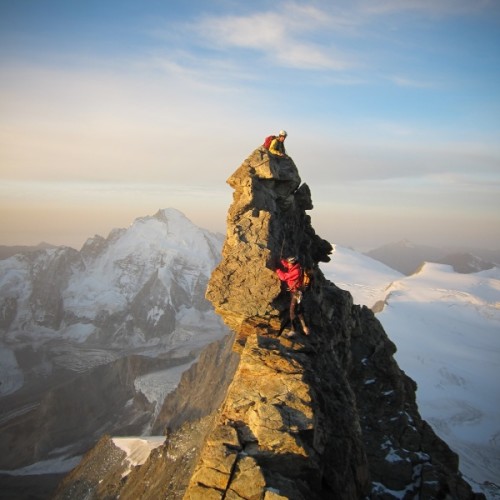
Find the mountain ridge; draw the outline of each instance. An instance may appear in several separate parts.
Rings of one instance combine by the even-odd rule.
[[[218,409],[200,420],[207,423],[203,437],[182,462],[182,478],[185,483],[171,488],[171,475],[165,467],[166,458],[183,437],[180,433],[167,434],[165,445],[156,449],[147,461],[119,483],[107,476],[96,478],[88,492],[91,498],[97,498],[103,480],[110,498],[156,498],[160,497],[193,499],[218,498],[313,499],[330,498],[436,498],[449,496],[460,499],[480,498],[460,476],[457,457],[420,416],[415,401],[416,384],[400,370],[393,357],[396,349],[371,311],[353,304],[351,295],[327,280],[317,264],[328,261],[332,246],[316,234],[305,211],[313,208],[310,190],[300,179],[297,168],[291,159],[277,160],[258,147],[227,181],[235,191],[228,213],[228,226],[221,261],[211,276],[206,295],[234,333],[233,351],[239,357],[233,378]],[[313,287],[304,297],[306,321],[314,333],[291,340],[280,335],[286,325],[288,298],[274,272],[280,255],[297,254],[304,264],[313,269]],[[64,498],[93,465],[91,456],[76,468],[59,489],[57,498]],[[145,478],[153,486],[149,492],[138,478]],[[180,467],[178,459],[171,467]]]
[[[310,190],[301,180],[297,168],[291,159],[277,161],[257,148],[227,181],[235,191],[228,218],[228,229],[221,262],[212,274],[207,293],[216,310],[237,334],[235,349],[241,353],[241,361],[221,412],[220,422],[213,432],[228,432],[227,425],[234,431],[241,451],[233,454],[233,473],[217,480],[206,474],[218,464],[220,474],[225,470],[216,447],[225,449],[222,441],[205,445],[185,498],[200,498],[206,492],[241,493],[240,484],[252,477],[256,495],[276,491],[286,498],[350,498],[390,496],[389,491],[405,490],[424,498],[433,498],[449,492],[454,498],[475,498],[474,494],[458,473],[458,458],[419,415],[415,400],[416,384],[399,369],[392,356],[396,349],[371,311],[353,305],[351,295],[326,280],[317,264],[329,261],[333,246],[316,235],[306,211],[313,208]],[[313,287],[304,297],[306,323],[312,328],[312,335],[290,343],[280,337],[288,307],[278,300],[284,298],[274,273],[279,258],[290,254],[299,256],[302,265],[313,269]],[[260,354],[270,377],[290,386],[289,376],[280,359],[273,364],[268,360],[277,351],[285,358],[304,366],[301,379],[309,396],[301,396],[302,406],[295,406],[294,398],[283,400],[280,389],[259,376],[263,368],[253,359]],[[238,385],[239,377],[254,381],[242,394]],[[242,398],[253,400],[255,405],[241,409]],[[291,470],[283,470],[282,455],[288,456]],[[287,444],[288,434],[293,435],[297,447]],[[272,438],[260,429],[269,429]]]
[[[321,266],[325,275],[342,288],[350,291],[356,304],[368,306],[376,313],[388,335],[399,346],[395,356],[400,366],[418,383],[417,400],[421,414],[460,457],[460,470],[476,490],[482,490],[491,499],[499,497],[500,487],[495,485],[500,474],[499,447],[494,437],[499,433],[500,393],[496,385],[497,363],[500,340],[497,334],[500,322],[500,268],[465,274],[457,273],[449,265],[426,263],[418,274],[405,276],[370,258],[337,245],[332,262]],[[384,305],[376,310],[377,301]]]

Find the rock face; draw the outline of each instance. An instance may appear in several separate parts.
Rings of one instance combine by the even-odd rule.
[[[108,485],[106,498],[231,499],[346,499],[437,498],[470,499],[483,497],[473,493],[458,471],[458,458],[420,417],[415,400],[416,384],[400,370],[393,357],[395,348],[371,310],[353,305],[352,296],[325,279],[318,264],[329,260],[331,245],[316,235],[306,211],[313,208],[309,187],[302,183],[293,160],[270,158],[265,150],[257,148],[227,181],[234,189],[234,201],[228,212],[227,231],[222,260],[211,276],[206,295],[234,334],[233,350],[239,358],[222,402],[215,411],[195,414],[168,433],[165,445],[157,449],[146,463],[110,486],[109,478],[94,478],[94,491],[87,487],[87,498],[99,498],[97,483]],[[302,263],[313,271],[313,283],[303,298],[304,314],[312,333],[289,339],[281,334],[286,326],[289,298],[274,272],[279,258],[290,254],[298,255]],[[71,489],[92,467],[85,459],[59,491],[58,498],[70,498]],[[218,359],[217,365],[234,363],[234,355]],[[214,379],[212,383],[221,390],[224,384]],[[175,411],[163,420],[167,426]]]
[[[310,190],[300,179],[296,166],[291,159],[275,160],[259,147],[227,181],[236,192],[228,216],[227,234],[222,260],[210,279],[207,296],[223,319],[236,333],[235,350],[240,353],[240,362],[213,430],[208,437],[185,496],[190,499],[213,498],[285,498],[298,499],[331,498],[354,499],[364,498],[474,498],[474,494],[459,474],[457,457],[420,417],[415,400],[416,385],[398,367],[393,357],[395,348],[370,310],[353,305],[351,295],[326,280],[318,266],[319,261],[329,261],[330,245],[315,234],[306,211],[312,208]],[[313,285],[304,298],[305,318],[313,333],[293,341],[280,336],[287,313],[288,293],[282,289],[274,271],[279,257],[297,254],[303,265],[313,269]]]
[[[224,399],[227,386],[233,375],[236,367],[237,357],[232,351],[232,336],[227,337],[210,345],[202,352],[197,363],[184,373],[177,388],[166,400],[155,424],[157,428],[152,430],[159,435],[166,434],[165,445],[154,450],[144,464],[131,467],[130,461],[106,434],[85,456],[78,466],[59,484],[57,491],[51,498],[61,500],[117,498],[135,500],[142,498],[156,499],[163,498],[181,498],[188,485],[199,452],[208,432],[212,427],[218,407]]]

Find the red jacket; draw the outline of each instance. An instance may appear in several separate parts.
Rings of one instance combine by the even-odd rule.
[[[295,291],[301,286],[302,274],[301,265],[297,262],[291,264],[286,260],[282,258],[281,263],[285,270],[278,268],[276,272],[281,281],[285,281],[290,291]]]

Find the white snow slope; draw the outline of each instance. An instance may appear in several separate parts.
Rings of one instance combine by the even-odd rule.
[[[419,272],[411,276],[405,276],[372,259],[354,251],[336,246],[330,263],[321,265],[325,276],[339,287],[350,291],[356,304],[372,307],[378,300],[385,300],[385,307],[377,316],[389,337],[397,346],[395,357],[400,367],[418,384],[417,399],[421,415],[460,457],[460,470],[473,486],[486,483],[500,483],[500,385],[498,381],[500,373],[500,269],[496,268],[472,274],[457,274],[450,266],[426,263]],[[491,498],[498,498],[495,493],[484,491]]]

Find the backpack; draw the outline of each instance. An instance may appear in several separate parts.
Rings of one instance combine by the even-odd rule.
[[[267,136],[264,141],[263,146],[265,149],[269,149],[270,146],[272,142],[276,137],[275,135],[269,135],[271,136]]]
[[[301,268],[301,272],[300,276],[296,281],[293,286],[289,288],[292,291],[300,291],[304,292],[309,288],[312,282],[312,270]]]
[[[311,284],[312,278],[311,271],[306,269],[303,269],[302,274],[302,287],[301,285],[302,290],[307,290]]]

